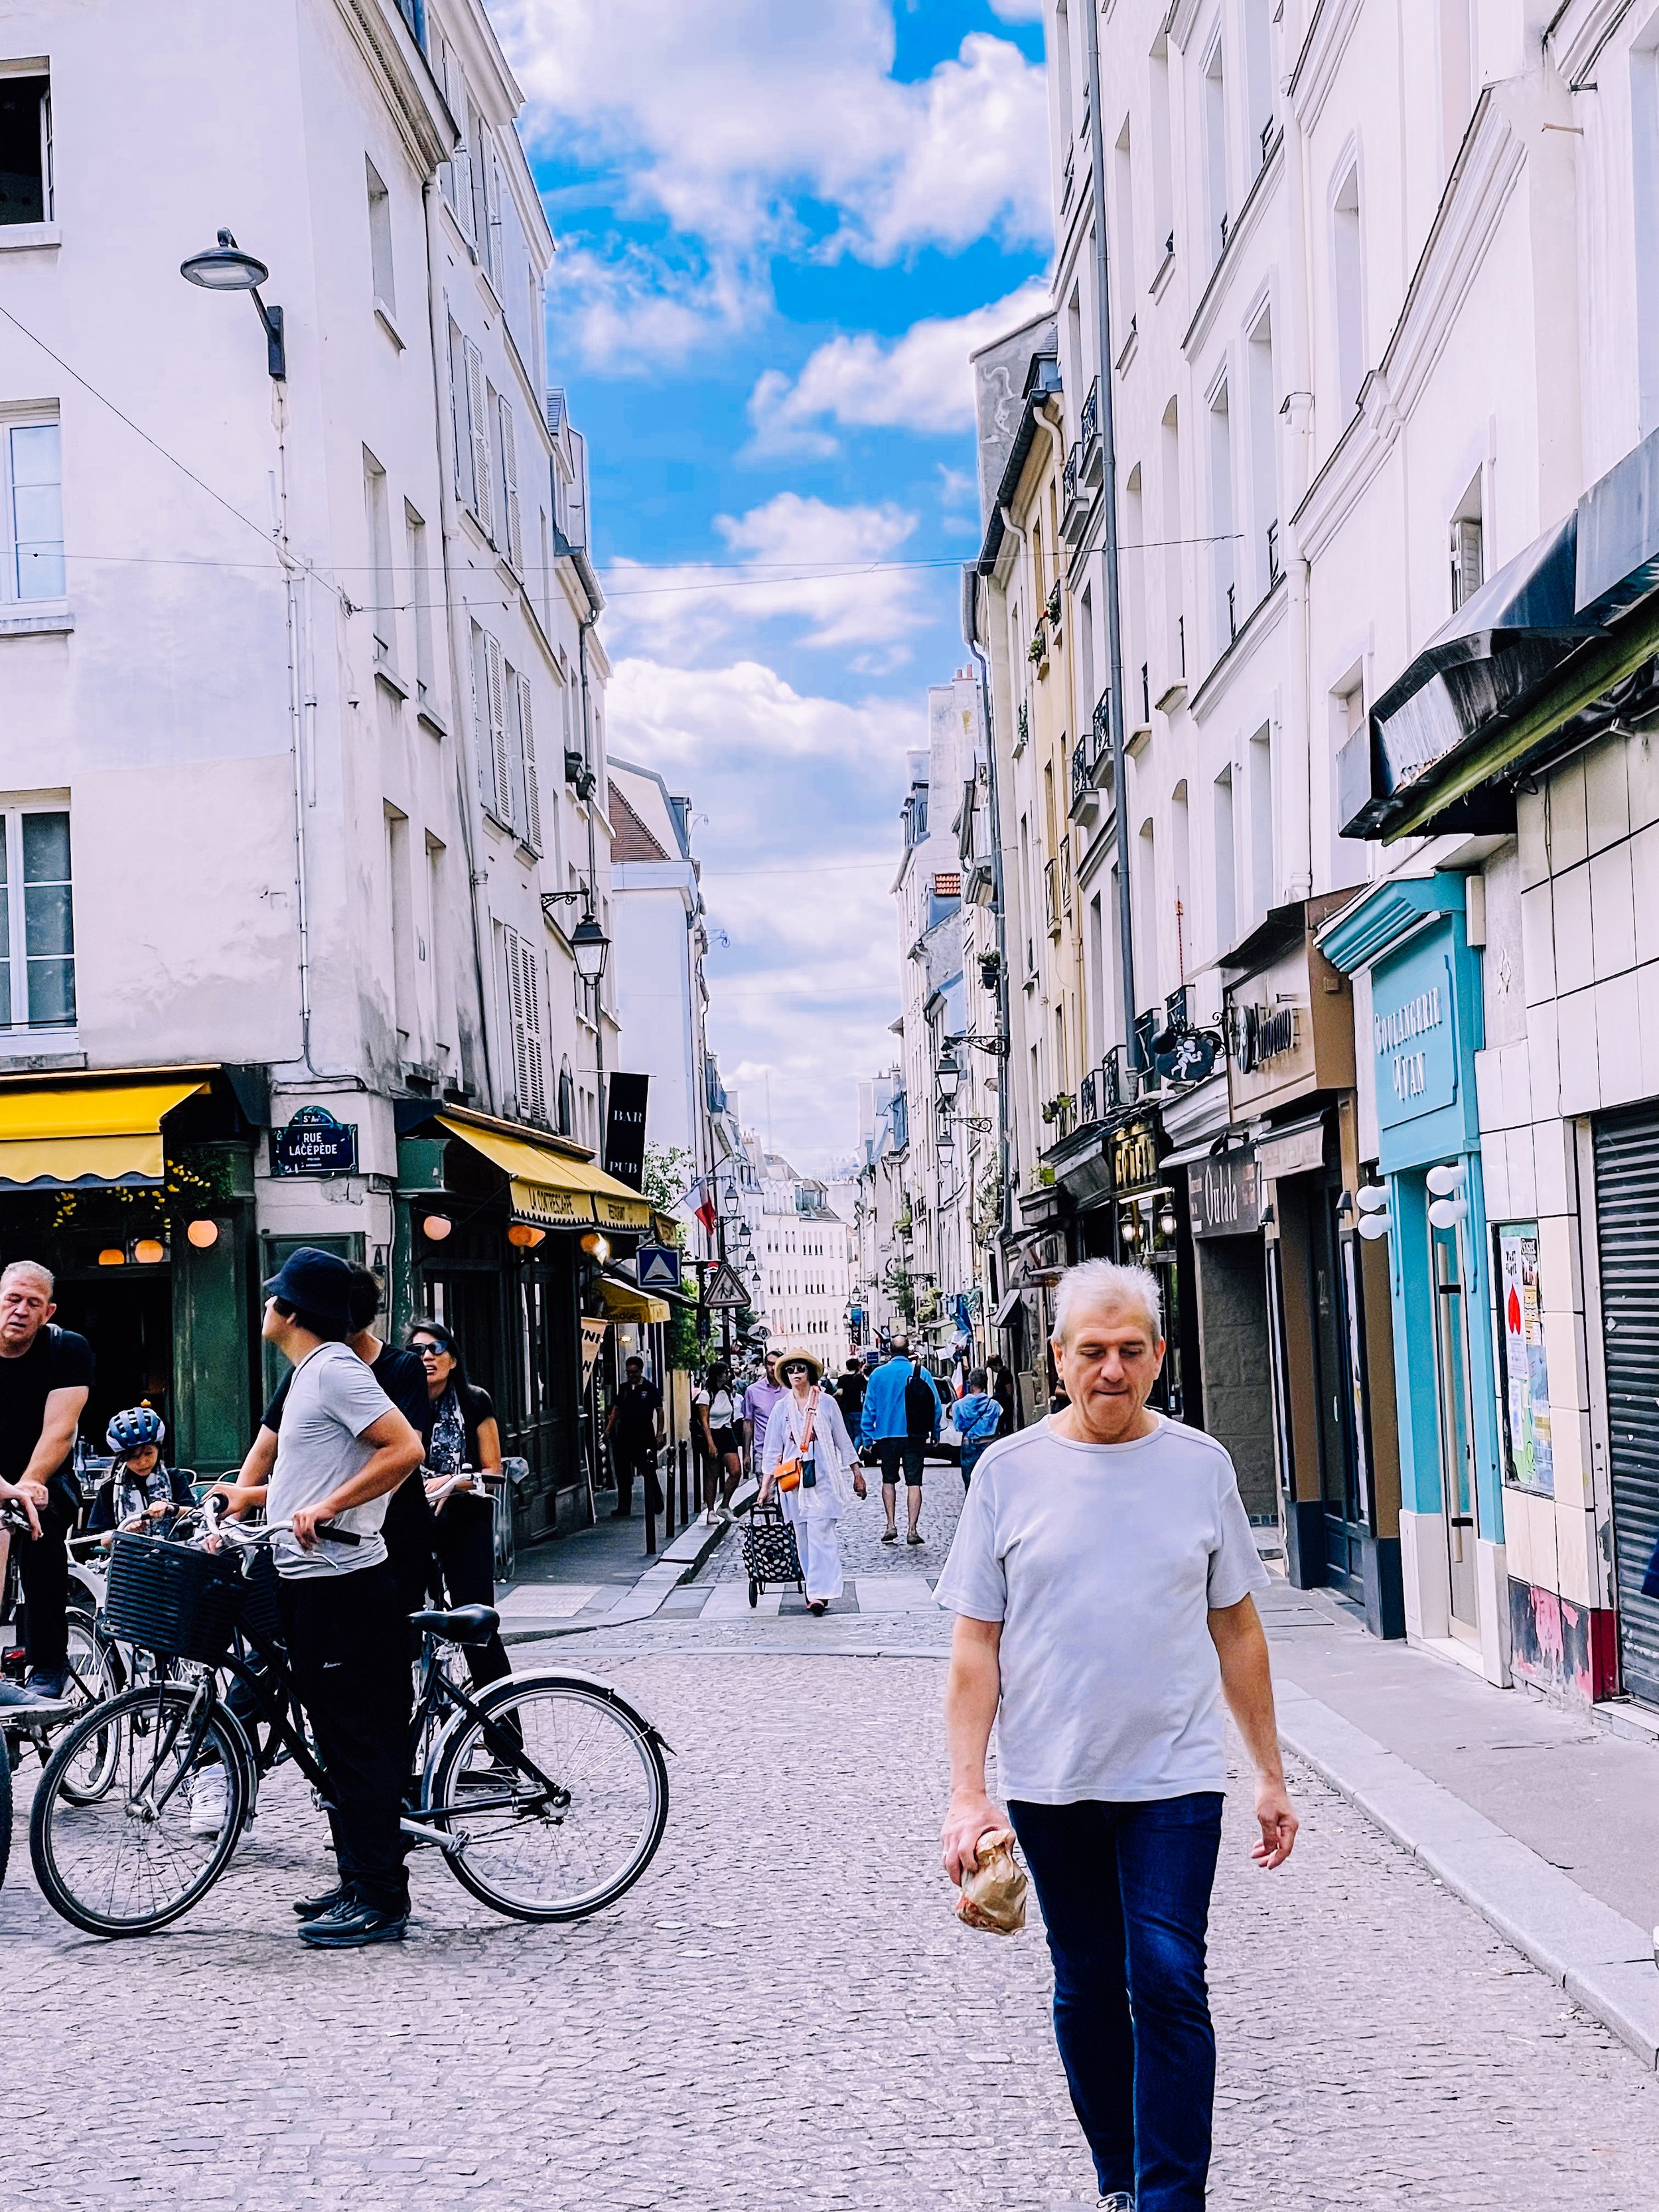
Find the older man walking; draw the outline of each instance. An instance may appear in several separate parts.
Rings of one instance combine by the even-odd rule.
[[[1206,2199],[1216,2063],[1206,1978],[1206,1937],[1226,1780],[1224,1697],[1255,1769],[1256,1863],[1275,1869],[1291,1855],[1298,1825],[1283,1781],[1265,1638],[1251,1593],[1266,1583],[1227,1452],[1212,1439],[1146,1408],[1164,1353],[1156,1279],[1146,1271],[1093,1260],[1068,1271],[1058,1290],[1053,1352],[1070,1403],[1061,1413],[988,1448],[978,1464],[937,1599],[957,1615],[946,1699],[952,1790],[941,1836],[945,1871],[959,1882],[983,1833],[1007,1824],[986,1791],[986,1754],[996,1723],[1000,1786],[1036,1887],[1054,1966],[1054,2031],[1073,2102],[1093,2155],[1103,2204],[1113,2212],[1200,2212]]]

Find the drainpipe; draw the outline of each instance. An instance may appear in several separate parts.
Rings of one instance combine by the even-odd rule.
[[[1109,277],[1105,198],[1098,10],[1092,0],[1085,4],[1090,102],[1089,132],[1092,178],[1100,431],[1103,450],[1103,588],[1108,625],[1109,675],[1118,882],[1118,911],[1127,1058],[1134,1053],[1136,1001],[1134,975],[1123,687]]]
[[[1282,406],[1287,429],[1283,446],[1285,514],[1282,531],[1287,578],[1290,680],[1283,724],[1286,751],[1280,776],[1278,811],[1284,843],[1282,898],[1302,902],[1312,896],[1311,712],[1310,573],[1295,517],[1310,482],[1313,411],[1310,372],[1306,204],[1303,133],[1286,79],[1281,87],[1285,160],[1291,245],[1285,298],[1287,331],[1286,398]]]
[[[997,1004],[999,1032],[1006,1048],[998,1056],[998,1118],[1001,1191],[1001,1233],[1005,1239],[1012,1233],[1012,1186],[1009,1154],[1009,1103],[1012,1027],[1006,942],[1003,858],[1003,837],[995,744],[992,720],[988,660],[978,638],[977,578],[971,567],[965,573],[963,637],[979,669],[982,716],[987,742],[988,790],[991,821],[994,905],[998,963]],[[991,1340],[988,1316],[987,1342]]]

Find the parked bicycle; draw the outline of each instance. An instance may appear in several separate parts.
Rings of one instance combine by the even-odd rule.
[[[186,1545],[123,1534],[112,1549],[106,1620],[112,1635],[189,1665],[195,1680],[142,1681],[85,1713],[58,1742],[35,1794],[28,1840],[41,1893],[61,1916],[91,1934],[113,1937],[152,1933],[192,1908],[226,1870],[253,1809],[260,1779],[279,1759],[290,1759],[319,1796],[328,1784],[305,1731],[301,1700],[276,1628],[270,1542],[289,1524],[221,1525],[218,1550],[203,1542]],[[510,1676],[474,1694],[446,1664],[449,1652],[485,1640],[499,1625],[494,1608],[478,1606],[410,1615],[422,1638],[414,1729],[415,1760],[402,1827],[421,1846],[437,1850],[454,1878],[495,1911],[531,1922],[585,1918],[617,1901],[643,1874],[659,1844],[669,1812],[665,1743],[655,1728],[604,1680],[567,1669]],[[215,1834],[192,1833],[189,1807],[193,1781],[216,1764],[224,1770],[223,1822]],[[85,1784],[108,1766],[110,1778],[94,1796]]]

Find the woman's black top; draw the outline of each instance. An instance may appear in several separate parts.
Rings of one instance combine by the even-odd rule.
[[[428,1465],[434,1474],[447,1474],[464,1466],[480,1469],[479,1431],[484,1422],[494,1419],[493,1403],[488,1393],[477,1384],[457,1385],[453,1382],[442,1399],[429,1404],[427,1425]]]

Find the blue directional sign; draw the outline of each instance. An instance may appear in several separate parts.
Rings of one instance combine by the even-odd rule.
[[[635,1255],[636,1278],[642,1291],[680,1289],[682,1278],[681,1252],[673,1248],[649,1243],[639,1246]]]

